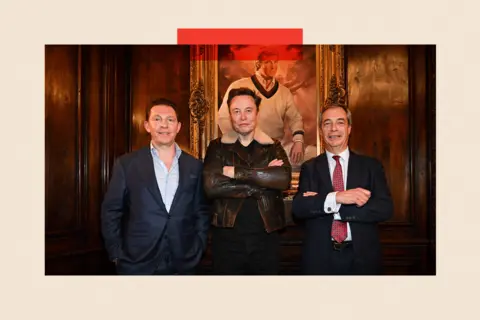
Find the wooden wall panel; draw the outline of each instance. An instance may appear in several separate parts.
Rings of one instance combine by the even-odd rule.
[[[45,226],[47,234],[58,234],[70,232],[80,227],[80,214],[78,198],[74,197],[79,191],[79,165],[80,157],[79,150],[81,138],[81,123],[78,118],[81,111],[80,101],[77,94],[79,86],[78,69],[79,52],[77,46],[47,46],[45,52],[45,150],[46,154],[45,173],[47,178],[45,182],[46,194],[46,211],[50,214],[46,215]]]
[[[170,46],[163,45],[161,46],[134,46],[131,48],[132,52],[132,64],[131,85],[133,120],[131,132],[132,136],[132,149],[137,149],[149,143],[149,136],[145,131],[143,123],[145,119],[145,109],[152,100],[160,97],[164,97],[174,101],[177,105],[179,109],[178,117],[182,125],[181,131],[177,137],[177,142],[182,149],[188,151],[190,146],[190,113],[188,107],[188,103],[190,95],[190,51],[189,46],[178,46],[174,45]]]
[[[376,46],[360,45],[362,46],[347,46],[347,88],[349,105],[353,117],[351,149],[360,153],[375,156],[383,163],[394,202],[394,215],[393,220],[381,224],[380,233],[384,248],[386,272],[390,274],[424,274],[431,273],[435,262],[431,255],[432,242],[431,221],[436,212],[431,205],[431,197],[434,187],[430,166],[436,162],[431,151],[432,145],[431,140],[435,135],[433,106],[435,101],[431,99],[427,91],[435,87],[430,65],[431,55],[431,47],[414,45]]]
[[[395,214],[392,221],[401,222],[410,222],[409,216],[411,197],[411,162],[409,130],[411,126],[409,92],[409,63],[408,46],[351,46],[348,51],[347,77],[348,81],[348,101],[352,114],[353,121],[350,144],[351,149],[360,153],[376,157],[382,161],[392,193],[395,209]]]
[[[106,46],[70,46],[46,46],[45,96],[46,102],[46,189],[45,262],[46,274],[90,274],[91,267],[87,268],[81,263],[75,263],[82,257],[88,261],[100,256],[96,264],[100,270],[111,270],[106,257],[100,232],[100,209],[104,191],[109,179],[109,172],[115,157],[128,151],[129,144],[127,118],[129,113],[128,86],[128,56],[124,47]]]
[[[101,202],[102,186],[100,178],[102,176],[101,157],[104,149],[102,143],[101,134],[103,127],[100,111],[103,103],[102,94],[102,83],[103,55],[102,48],[98,46],[86,46],[81,48],[82,58],[82,80],[81,87],[83,107],[85,111],[83,115],[83,121],[85,128],[85,141],[83,147],[85,151],[85,174],[81,177],[85,180],[80,196],[85,204],[83,212],[86,224],[88,226],[89,242],[97,242],[97,247],[100,242],[100,234],[98,220],[99,205]]]

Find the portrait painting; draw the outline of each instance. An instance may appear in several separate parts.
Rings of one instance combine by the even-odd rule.
[[[271,63],[272,75],[279,84],[285,86],[292,94],[294,104],[301,116],[303,122],[305,154],[303,161],[295,164],[294,168],[298,169],[303,162],[317,156],[317,144],[318,140],[317,121],[319,106],[318,95],[316,45],[291,45],[273,46],[251,45],[218,45],[218,76],[217,80],[218,88],[217,103],[216,107],[220,108],[230,85],[237,80],[244,78],[249,78],[256,74],[258,66],[259,57],[266,52],[272,54]],[[284,127],[284,134],[280,141],[288,155],[293,144],[293,136],[288,123],[287,114],[280,114]]]

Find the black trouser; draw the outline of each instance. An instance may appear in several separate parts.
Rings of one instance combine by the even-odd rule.
[[[331,259],[330,261],[331,275],[377,275],[381,274],[381,266],[371,262],[370,261],[367,265],[365,260],[360,260],[355,257],[354,248],[354,242],[350,242],[345,246],[339,250],[335,250],[333,244],[332,245]]]
[[[265,232],[247,233],[240,233],[234,228],[220,228],[214,227],[212,231],[212,240],[213,272],[217,275],[275,275],[279,273],[279,259],[280,237],[277,231],[269,234]]]
[[[345,247],[335,250],[332,243],[331,262],[331,275],[351,275],[355,274],[354,255],[353,246],[351,242],[347,242]]]

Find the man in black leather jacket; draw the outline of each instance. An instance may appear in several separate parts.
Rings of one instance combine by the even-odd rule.
[[[229,109],[233,130],[210,142],[204,162],[204,185],[207,196],[213,200],[212,239],[213,270],[215,274],[279,274],[279,258],[280,238],[278,231],[285,227],[285,215],[282,191],[288,189],[291,178],[291,167],[287,155],[280,142],[271,138],[257,127],[257,116],[261,100],[251,89],[244,88],[230,90],[227,102]]]

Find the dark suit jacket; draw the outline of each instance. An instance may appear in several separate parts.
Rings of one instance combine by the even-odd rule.
[[[343,221],[349,221],[352,237],[356,269],[362,274],[377,274],[381,272],[381,251],[377,223],[391,218],[393,214],[393,205],[383,168],[380,162],[373,158],[356,154],[350,150],[346,190],[360,187],[371,191],[371,197],[364,206],[358,208],[355,204],[349,205],[341,205],[340,214]],[[324,212],[324,203],[328,193],[333,192],[326,153],[307,161],[301,167],[298,192],[293,199],[292,212],[295,217],[305,220],[305,237],[302,252],[302,266],[304,274],[334,274],[335,270],[330,269],[330,255],[332,251],[331,228],[334,215]],[[303,197],[303,193],[307,191],[317,192],[317,196]]]
[[[179,158],[179,184],[169,214],[166,209],[156,180],[152,155],[149,146],[121,157],[115,163],[111,180],[102,205],[101,225],[107,251],[111,260],[118,259],[117,268],[118,273],[125,274],[152,274],[157,266],[161,257],[165,252],[165,248],[170,250],[172,262],[177,268],[179,273],[193,269],[198,264],[207,245],[207,234],[210,223],[210,215],[204,192],[202,176],[203,165],[201,161],[183,152]],[[165,243],[164,234],[168,234],[168,244]]]

